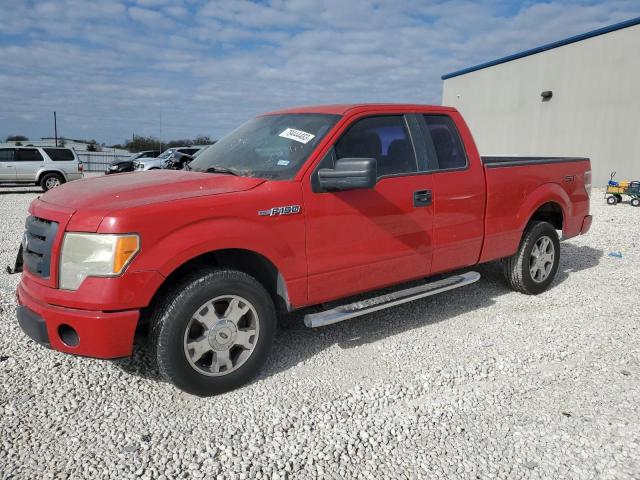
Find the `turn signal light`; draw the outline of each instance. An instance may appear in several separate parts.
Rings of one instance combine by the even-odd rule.
[[[115,248],[114,257],[114,265],[113,269],[114,273],[120,273],[123,269],[138,251],[139,249],[139,237],[136,235],[131,235],[127,236],[118,237]]]

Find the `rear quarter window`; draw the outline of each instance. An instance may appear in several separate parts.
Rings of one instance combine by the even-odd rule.
[[[448,115],[424,115],[423,129],[427,143],[427,149],[429,153],[437,158],[438,165],[440,170],[460,169],[467,167],[467,159],[463,144],[453,120]]]
[[[73,152],[69,149],[51,148],[45,148],[44,150],[49,157],[50,157],[52,161],[74,161],[75,159]]]

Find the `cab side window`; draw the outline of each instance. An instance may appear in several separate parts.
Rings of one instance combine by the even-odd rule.
[[[353,124],[335,145],[336,158],[375,158],[377,162],[378,177],[392,175],[413,173],[417,171],[416,159],[412,148],[404,118],[401,114],[391,116],[379,116],[362,119]]]
[[[437,157],[437,163],[440,170],[456,169],[465,168],[467,165],[467,159],[462,142],[456,127],[453,121],[449,116],[443,115],[424,115],[423,129],[429,155]]]
[[[13,162],[14,160],[14,149],[10,148],[6,148],[8,149],[0,149],[0,162]]]

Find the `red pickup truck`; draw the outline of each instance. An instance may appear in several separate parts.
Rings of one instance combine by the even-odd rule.
[[[430,282],[427,277],[501,259],[510,288],[531,295],[547,290],[558,269],[560,250],[558,230],[566,239],[589,231],[590,160],[579,158],[480,157],[466,124],[455,109],[436,106],[387,104],[383,105],[338,105],[290,109],[258,116],[230,133],[189,164],[186,170],[126,173],[73,182],[54,189],[32,202],[15,270],[23,271],[18,290],[18,321],[25,333],[38,342],[59,351],[100,358],[116,358],[132,354],[135,329],[146,325],[160,372],[181,389],[204,396],[236,388],[253,377],[267,358],[280,313],[317,305],[304,318],[309,327],[326,325],[469,284],[480,278],[476,272],[453,273]],[[412,281],[393,292],[354,301],[340,299]]]

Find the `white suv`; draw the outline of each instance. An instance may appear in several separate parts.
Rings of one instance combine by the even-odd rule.
[[[15,147],[0,147],[0,184],[33,184],[40,185],[45,192],[66,182],[83,178],[83,167],[74,151],[68,148],[46,147],[25,147],[17,146]]]

